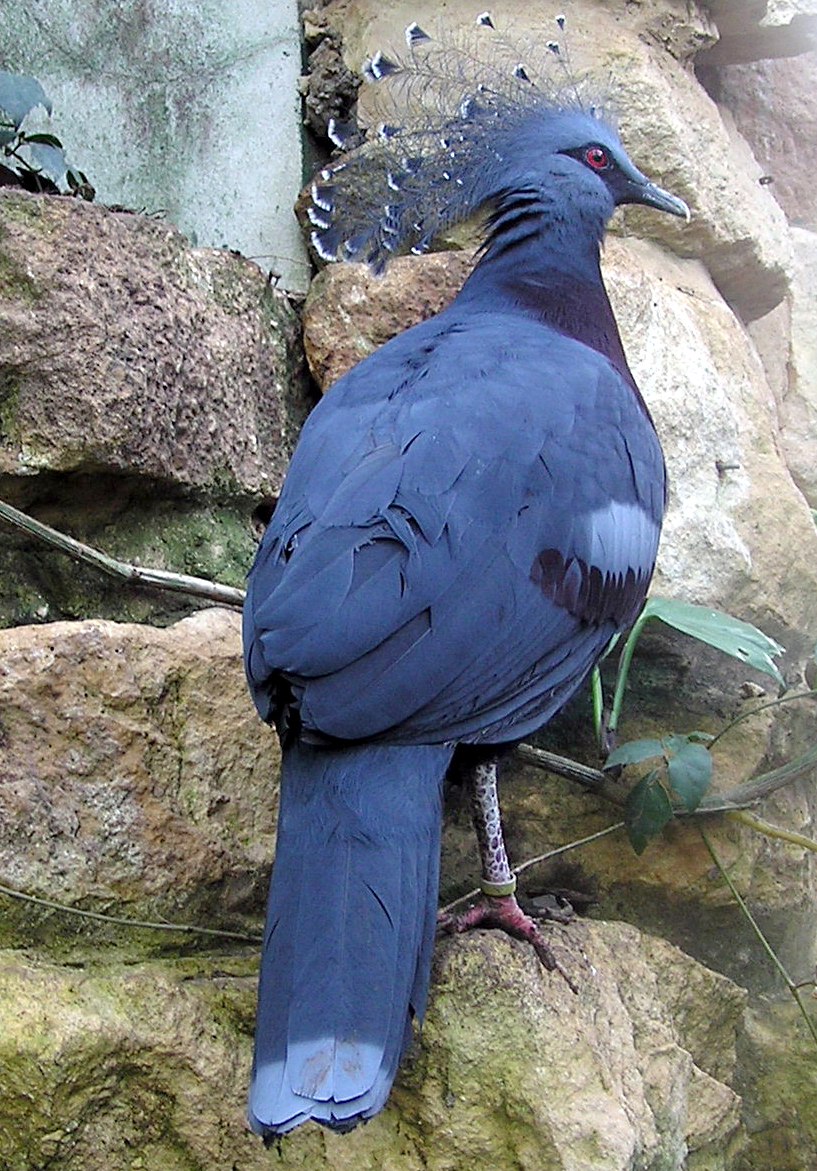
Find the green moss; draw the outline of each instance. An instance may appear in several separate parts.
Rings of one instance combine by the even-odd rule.
[[[740,1093],[743,1097],[749,1141],[737,1171],[800,1171],[804,1168],[817,1166],[817,1066],[815,1046],[792,1000],[788,999],[776,1004],[766,1000],[752,1006],[746,1016],[746,1027],[739,1056]]]
[[[0,224],[0,300],[15,302],[23,301],[30,304],[35,303],[41,299],[42,293],[41,289],[20,263],[3,248],[4,237],[8,234]]]
[[[16,425],[20,392],[20,386],[15,372],[7,369],[0,369],[0,439],[15,440]]]
[[[255,548],[249,521],[251,501],[215,499],[202,495],[167,495],[168,489],[120,476],[38,476],[42,497],[51,503],[34,511],[46,523],[117,558],[140,565],[182,573],[242,588]],[[0,601],[0,627],[36,622],[93,617],[166,625],[205,604],[186,595],[133,586],[77,563],[40,543],[4,529],[0,534],[0,575],[5,586]]]
[[[48,1166],[56,1171],[135,1171],[198,1171],[218,1163],[218,1151],[208,1149],[209,1132],[195,1125],[204,1104],[210,1102],[220,1125],[235,1129],[234,1142],[244,1137],[240,1102],[249,1061],[249,1024],[253,1011],[255,959],[215,957],[134,965],[92,963],[64,968],[8,953],[0,955],[0,1085],[3,1089],[0,1162],[6,1171],[27,1171]],[[202,1045],[219,1064],[218,1071],[200,1059]],[[233,1060],[237,1049],[244,1048],[240,1065]]]
[[[51,197],[32,194],[9,188],[0,191],[0,239],[2,236],[2,222],[33,225],[40,224],[50,205],[49,201]]]

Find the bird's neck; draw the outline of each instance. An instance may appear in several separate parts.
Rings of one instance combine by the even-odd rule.
[[[489,235],[480,259],[460,293],[459,303],[502,309],[535,318],[605,355],[635,389],[635,382],[630,371],[600,269],[600,246],[606,224],[602,218],[587,217],[575,208],[547,205],[540,194],[519,193],[504,200],[489,223]]]

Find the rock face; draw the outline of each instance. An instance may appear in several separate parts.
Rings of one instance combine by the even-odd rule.
[[[644,236],[660,241],[680,255],[701,257],[720,291],[744,321],[768,314],[785,297],[792,254],[784,216],[771,194],[757,182],[763,173],[742,139],[734,135],[713,101],[688,70],[679,67],[718,35],[701,7],[690,5],[681,20],[673,6],[610,5],[599,0],[584,0],[571,6],[568,31],[571,61],[590,92],[617,111],[622,135],[632,157],[651,177],[689,202],[694,218],[688,229],[670,217],[636,211],[628,212],[628,223]],[[386,9],[371,0],[335,0],[325,8],[325,19],[343,33],[345,59],[358,70],[366,56],[381,48],[400,45],[403,27],[413,20],[430,31],[439,27],[438,6],[429,0],[403,1]],[[554,21],[541,21],[522,0],[507,0],[491,10],[496,24],[518,42],[523,56],[530,45],[560,35]],[[554,82],[564,84],[564,78],[556,69]],[[360,102],[365,113],[367,96],[364,88]],[[543,67],[553,58],[545,49]]]
[[[817,357],[813,326],[817,305],[817,195],[802,161],[817,151],[817,116],[813,96],[817,87],[817,53],[811,52],[794,58],[730,66],[705,73],[713,93],[731,113],[741,134],[746,138],[769,181],[769,190],[785,211],[792,225],[793,261],[788,320],[776,314],[756,339],[765,360],[772,346],[774,371],[769,375],[778,398],[782,446],[795,481],[813,507],[817,506]]]
[[[0,775],[0,872],[2,883],[32,895],[91,910],[150,919],[207,922],[214,917],[227,926],[252,927],[263,906],[265,878],[274,849],[275,779],[280,759],[275,736],[260,724],[248,703],[240,659],[239,616],[212,608],[164,629],[94,620],[17,628],[0,632],[0,707],[3,765]],[[78,922],[57,915],[46,921],[17,902],[3,918],[0,938],[17,945],[34,937],[71,941]]]
[[[296,318],[284,297],[271,289],[257,265],[223,251],[191,248],[173,227],[145,216],[112,212],[76,200],[40,197],[6,190],[0,194],[0,483],[4,497],[76,536],[128,560],[150,558],[155,565],[240,582],[252,551],[248,519],[254,497],[276,490],[307,405]],[[23,570],[20,566],[20,541],[0,545],[0,565],[14,587],[4,591],[0,623],[82,615],[81,599],[63,560],[39,555]],[[131,608],[110,590],[96,601],[95,612],[118,617],[156,617],[157,604]]]
[[[621,924],[582,924],[559,943],[581,974],[582,991],[576,997],[559,978],[546,974],[526,949],[495,933],[482,933],[439,948],[435,990],[423,1037],[398,1079],[392,1100],[382,1115],[345,1137],[309,1126],[282,1141],[274,1160],[282,1169],[332,1167],[339,1171],[478,1171],[511,1166],[528,1171],[676,1171],[696,1165],[726,1171],[740,1146],[740,1100],[730,1086],[735,1074],[735,1040],[744,1001],[741,990],[664,943]],[[145,963],[126,974],[103,964],[90,972],[63,969],[0,952],[0,1082],[3,1098],[0,1156],[7,1171],[23,1171],[46,1160],[63,1171],[106,1171],[132,1165],[136,1146],[141,1171],[236,1166],[252,1171],[269,1166],[270,1156],[243,1123],[243,1096],[250,1055],[254,989],[246,958],[205,958]]]
[[[766,628],[793,633],[810,629],[817,577],[817,536],[808,509],[773,441],[776,425],[774,404],[759,360],[747,343],[745,331],[718,294],[701,263],[670,258],[653,244],[611,239],[605,250],[605,276],[633,370],[648,400],[664,444],[670,474],[671,502],[664,529],[655,590],[729,610],[740,610]],[[305,348],[314,375],[324,389],[347,368],[395,334],[454,298],[468,267],[468,258],[456,252],[396,260],[382,279],[370,275],[364,265],[341,264],[324,271],[314,283],[304,309]],[[795,545],[810,550],[806,566],[789,562],[783,551]]]
[[[291,368],[297,355],[296,322],[284,299],[270,289],[253,263],[217,250],[192,249],[174,228],[145,216],[115,213],[78,201],[4,192],[0,198],[0,246],[5,292],[0,310],[0,366],[3,370],[3,442],[0,451],[0,473],[23,477],[42,471],[114,471],[188,487],[232,486],[243,493],[262,493],[279,483],[303,410],[291,388]]]
[[[817,113],[814,108],[813,95],[817,86],[817,51],[794,57],[729,66],[705,74],[716,98],[731,114],[740,133],[749,144],[769,183],[770,192],[780,204],[793,224],[813,230],[817,229],[817,195],[802,162],[817,150]]]
[[[677,820],[637,859],[619,829],[571,851],[568,866],[527,870],[522,892],[533,899],[553,885],[588,898],[599,918],[548,929],[580,992],[542,971],[525,946],[485,931],[439,943],[427,1024],[383,1114],[346,1137],[306,1125],[269,1153],[247,1131],[242,1115],[251,1054],[256,965],[266,879],[274,847],[276,737],[256,720],[241,677],[237,614],[189,605],[114,585],[25,539],[1,532],[0,727],[0,885],[66,908],[0,897],[0,1165],[10,1171],[222,1171],[225,1167],[405,1171],[799,1171],[817,1161],[813,1043],[780,996],[779,978],[720,878],[695,822]],[[810,59],[734,65],[789,48],[817,13],[813,0],[620,3],[580,0],[567,9],[573,61],[621,108],[621,134],[638,163],[694,207],[690,227],[638,210],[617,218],[603,263],[630,361],[664,439],[673,487],[655,589],[752,619],[788,648],[782,669],[791,688],[813,676],[817,586],[817,461],[814,320],[817,253],[808,170],[784,127],[793,108],[810,144],[815,97],[803,79]],[[172,227],[150,218],[6,192],[0,195],[0,496],[120,557],[239,585],[254,551],[247,519],[258,496],[276,491],[308,399],[295,314],[246,259],[187,246]],[[736,726],[715,745],[716,786],[723,790],[782,764],[813,744],[814,700],[767,708],[770,681],[681,635],[653,630],[638,647],[620,739]],[[306,354],[321,389],[390,336],[446,304],[469,270],[467,250],[395,261],[381,281],[354,265],[335,266],[315,279],[303,312]],[[802,842],[761,835],[736,820],[706,817],[707,836],[795,982],[814,975],[816,888],[812,852]],[[436,32],[440,7],[427,0],[331,0],[305,16],[319,76],[305,86],[316,122],[347,108],[363,54],[398,41],[410,19]],[[510,853],[516,863],[615,826],[622,810],[565,780],[510,760],[501,788]],[[443,841],[443,901],[474,886],[477,853],[463,794],[451,786]],[[768,796],[755,812],[787,832],[814,838],[813,776]],[[595,764],[588,696],[581,695],[542,735],[542,745]],[[524,37],[536,15],[520,0],[501,0],[493,19]],[[153,922],[149,929],[71,915],[74,910]],[[230,933],[221,937],[161,930],[161,920]],[[476,15],[456,0],[442,15],[465,26]],[[469,227],[445,244],[473,244]]]

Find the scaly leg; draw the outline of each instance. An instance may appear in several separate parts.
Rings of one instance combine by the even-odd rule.
[[[458,914],[444,914],[439,917],[438,926],[443,933],[460,933],[477,926],[501,929],[516,938],[530,943],[545,967],[560,973],[574,992],[579,990],[558,960],[536,921],[521,909],[515,895],[517,882],[509,863],[504,841],[497,790],[497,760],[480,761],[474,766],[468,779],[472,792],[474,822],[480,851],[482,870],[481,888],[483,893],[471,907]]]

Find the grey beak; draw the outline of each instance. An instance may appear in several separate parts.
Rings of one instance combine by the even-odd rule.
[[[632,197],[629,202],[639,203],[684,218],[688,224],[691,218],[690,210],[686,202],[648,180],[638,184],[633,183]]]

